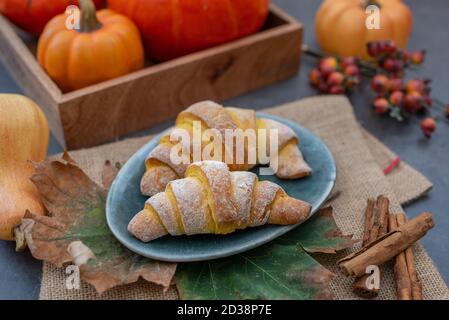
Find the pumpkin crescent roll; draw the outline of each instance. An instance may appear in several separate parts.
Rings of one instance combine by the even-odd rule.
[[[227,129],[240,129],[244,131],[248,129],[253,129],[256,135],[254,139],[262,144],[257,135],[260,129],[277,129],[279,134],[277,155],[267,154],[268,160],[272,161],[277,160],[278,168],[276,175],[282,179],[298,179],[310,175],[312,171],[304,159],[298,146],[299,140],[294,131],[287,126],[271,119],[257,118],[255,111],[230,107],[224,107],[211,101],[204,101],[193,105],[178,115],[175,128],[185,129],[192,138],[194,120],[201,124],[202,133],[207,129],[216,129],[224,137]],[[145,163],[146,171],[141,182],[141,190],[144,195],[151,196],[163,191],[169,182],[184,177],[188,164],[173,164],[170,158],[170,153],[176,142],[170,141],[170,132],[160,140],[159,144],[148,156]],[[236,160],[236,147],[234,146],[232,162],[228,164],[230,171],[246,171],[252,169],[256,164],[264,164],[262,160],[258,158],[250,162],[247,155],[249,147],[247,139],[245,139],[244,146],[245,158],[242,164],[238,164]],[[267,133],[266,150],[270,150],[270,135]],[[225,153],[223,151],[221,161],[226,162]],[[205,146],[209,141],[202,141],[201,148]],[[190,152],[194,146],[190,145]],[[199,161],[208,159],[195,159]]]
[[[281,187],[269,181],[260,181],[254,173],[241,171],[231,172],[226,164],[218,161],[201,161],[188,166],[184,179],[175,180],[168,183],[165,192],[158,193],[147,201],[143,210],[132,219],[128,226],[129,232],[142,241],[147,242],[154,240],[169,234],[174,236],[181,235],[210,234],[228,234],[240,229],[268,224],[287,225],[301,223],[307,219],[311,211],[311,207],[308,203],[289,197]]]

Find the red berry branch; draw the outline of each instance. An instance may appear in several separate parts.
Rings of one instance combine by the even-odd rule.
[[[360,70],[354,57],[346,57],[342,59],[338,59],[334,57],[326,57],[320,60],[319,66],[311,71],[310,78],[310,83],[320,91],[324,93],[337,94],[341,94],[352,91],[360,82]]]
[[[319,52],[313,51],[306,46],[302,47],[304,52],[320,59],[318,66],[310,72],[310,84],[322,93],[331,94],[349,94],[361,82],[361,75],[371,78],[371,88],[377,94],[372,104],[375,112],[382,115],[387,114],[398,121],[406,119],[422,118],[421,123],[421,128],[425,136],[430,138],[436,129],[436,121],[438,117],[432,116],[432,107],[442,110],[447,118],[449,118],[449,106],[444,106],[440,101],[433,101],[430,95],[430,79],[412,79],[404,82],[404,78],[406,69],[413,68],[424,63],[425,59],[425,51],[410,52],[399,49],[392,40],[371,42],[367,44],[367,50],[373,61],[365,61],[352,57],[343,57],[325,56]]]

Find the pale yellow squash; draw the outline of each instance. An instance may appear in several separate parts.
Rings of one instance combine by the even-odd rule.
[[[9,94],[0,94],[0,240],[14,240],[13,228],[18,225],[27,210],[35,214],[43,215],[45,212],[36,187],[29,178],[35,173],[31,161],[39,162],[45,159],[47,152],[49,140],[49,126],[44,114],[34,102],[24,96]]]

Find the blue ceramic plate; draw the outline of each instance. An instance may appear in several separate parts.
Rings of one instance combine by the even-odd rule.
[[[106,210],[108,225],[113,233],[121,243],[131,250],[143,256],[163,261],[178,262],[186,262],[208,260],[229,256],[252,249],[268,242],[286,233],[297,226],[279,226],[269,225],[256,228],[251,228],[227,235],[205,235],[176,237],[172,236],[167,236],[149,243],[144,243],[133,237],[127,230],[128,224],[135,214],[142,210],[147,199],[140,191],[140,182],[145,170],[144,161],[151,150],[157,146],[160,137],[156,137],[136,153],[123,167],[112,185],[107,199]],[[330,194],[334,185],[336,177],[336,169],[335,162],[330,152],[324,143],[309,131],[291,121],[265,114],[258,114],[258,116],[274,119],[291,127],[299,137],[301,142],[300,148],[306,160],[313,170],[313,174],[307,178],[293,181],[281,180],[274,176],[262,176],[262,180],[270,180],[282,186],[289,195],[306,201],[312,204],[312,213],[316,212]]]

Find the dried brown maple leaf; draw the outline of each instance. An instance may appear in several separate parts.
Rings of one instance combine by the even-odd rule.
[[[32,255],[36,258],[61,266],[65,263],[71,262],[79,266],[82,279],[94,286],[99,293],[116,286],[136,282],[140,276],[148,281],[161,285],[167,288],[170,284],[176,270],[176,264],[160,262],[145,258],[133,253],[119,243],[110,231],[107,225],[105,213],[106,190],[93,182],[71,158],[66,152],[61,161],[47,161],[35,164],[36,173],[32,178],[50,215],[41,217],[28,212],[22,222],[21,229],[24,234]]]

